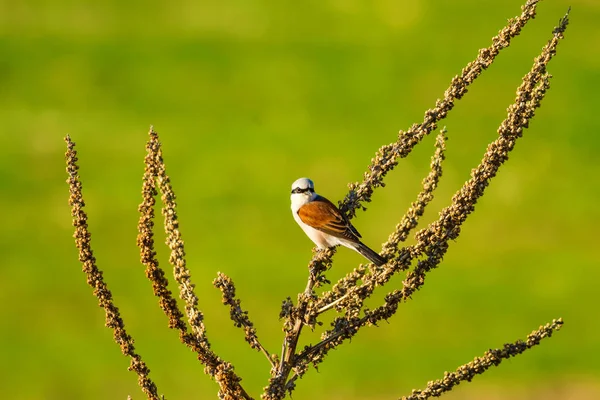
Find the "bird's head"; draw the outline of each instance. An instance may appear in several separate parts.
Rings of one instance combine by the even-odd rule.
[[[302,205],[307,203],[313,200],[316,196],[314,189],[314,185],[313,181],[308,178],[299,178],[292,184],[291,189],[291,198],[292,204]]]

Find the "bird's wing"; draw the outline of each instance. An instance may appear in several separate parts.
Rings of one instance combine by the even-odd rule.
[[[298,214],[301,220],[306,224],[316,229],[336,237],[358,242],[361,236],[358,232],[349,222],[346,218],[335,205],[325,198],[318,196],[315,200],[304,205],[298,210]]]

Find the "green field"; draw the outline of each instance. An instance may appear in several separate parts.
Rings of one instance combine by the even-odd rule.
[[[304,289],[311,244],[289,214],[289,185],[300,176],[312,177],[319,192],[336,202],[347,193],[347,183],[360,180],[376,149],[395,140],[398,131],[420,121],[460,71],[520,9],[521,1],[318,1],[93,2],[0,1],[0,179],[3,228],[0,232],[1,376],[3,399],[143,399],[127,360],[120,354],[81,270],[73,240],[64,162],[64,137],[68,132],[77,144],[93,249],[115,300],[160,392],[170,399],[216,399],[217,385],[203,374],[203,367],[167,327],[141,266],[136,241],[145,140],[151,123],[160,134],[168,172],[178,198],[178,209],[187,256],[213,349],[235,365],[247,390],[257,398],[270,375],[265,357],[248,347],[211,284],[218,270],[231,276],[264,344],[272,353],[281,351],[282,331],[278,317],[281,300]],[[456,389],[448,399],[600,399],[600,320],[598,316],[600,185],[598,117],[600,81],[600,2],[585,0],[541,2],[537,16],[469,90],[444,122],[449,135],[444,176],[423,222],[433,221],[481,158],[515,96],[515,90],[566,9],[572,5],[571,23],[551,65],[552,86],[531,124],[438,269],[429,274],[427,284],[386,324],[366,329],[326,358],[318,373],[311,369],[299,383],[293,399],[395,399],[490,349],[523,337],[540,325],[562,316],[564,328],[545,343]],[[435,139],[431,134],[387,178],[387,187],[376,191],[368,210],[353,221],[367,243],[378,250],[415,197],[426,174]],[[328,277],[335,280],[364,261],[358,254],[342,248]],[[159,258],[167,270],[168,253],[158,221]],[[380,289],[370,305],[380,304],[386,292]]]

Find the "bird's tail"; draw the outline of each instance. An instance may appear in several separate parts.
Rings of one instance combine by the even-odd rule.
[[[354,247],[356,251],[372,262],[378,266],[384,265],[387,261],[377,253],[361,242],[358,242]]]

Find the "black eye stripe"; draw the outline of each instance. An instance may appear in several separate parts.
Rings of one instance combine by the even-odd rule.
[[[292,194],[300,193],[313,192],[314,192],[314,189],[310,188],[295,188],[292,190]]]

